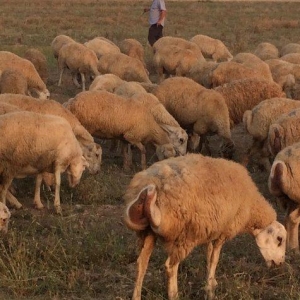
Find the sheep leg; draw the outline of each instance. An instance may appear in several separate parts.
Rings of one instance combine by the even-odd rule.
[[[55,194],[54,205],[55,209],[58,214],[62,214],[62,212],[60,204],[60,195],[61,177],[61,173],[59,168],[58,167],[55,171]]]
[[[62,68],[60,72],[59,83],[58,81],[58,86],[61,86],[63,71],[64,73],[64,68]]]
[[[208,244],[207,253],[207,259],[208,257],[207,266],[207,272],[208,270],[207,277],[207,284],[205,288],[206,292],[207,299],[212,300],[214,297],[214,292],[217,285],[217,280],[216,282],[215,276],[216,268],[218,263],[221,250],[222,247],[225,241],[224,239],[219,239],[217,240]]]
[[[77,77],[77,73],[72,72],[72,80],[74,84],[77,88],[80,88],[81,86],[78,81]],[[81,73],[80,74],[81,76]]]
[[[19,209],[23,206],[22,205],[12,193],[8,190],[7,193],[6,197],[10,204],[14,206],[18,209]]]
[[[42,174],[38,174],[36,177],[36,183],[35,187],[34,202],[33,200],[34,206],[38,209],[43,209],[44,207],[44,206],[41,201],[40,196],[40,189],[43,179],[43,178]]]
[[[287,240],[287,248],[296,251],[294,252],[299,252],[299,242],[298,235],[300,219],[300,208],[298,205],[294,204],[290,204],[288,208],[288,210],[286,218]]]
[[[7,193],[9,188],[12,183],[13,178],[11,177],[2,176],[2,182],[1,187],[2,185],[1,194],[1,202],[5,204],[6,204],[6,199]]]
[[[85,77],[84,73],[80,73],[81,77],[82,85],[82,91],[85,91]]]
[[[135,286],[134,291],[132,298],[132,300],[140,300],[141,298],[141,294],[143,281],[149,261],[151,255],[155,245],[156,241],[156,237],[152,234],[148,234],[144,239],[143,244],[141,251],[137,260],[137,274]]]
[[[143,170],[147,168],[146,155],[146,149],[142,143],[138,143],[136,144],[135,144],[141,152],[141,166]]]
[[[129,171],[132,164],[132,154],[131,149],[130,147],[130,151],[128,151],[130,146],[131,145],[127,143],[123,141],[122,140],[122,144],[123,160],[123,167],[125,171]]]
[[[168,298],[169,300],[173,300],[178,299],[178,289],[177,278],[178,272],[179,262],[173,263],[172,265],[170,264],[171,258],[170,256],[169,256],[165,264],[167,276],[168,278]]]

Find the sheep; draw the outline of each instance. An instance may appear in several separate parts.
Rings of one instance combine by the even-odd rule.
[[[76,41],[70,37],[66,35],[58,35],[52,40],[51,44],[51,48],[53,52],[55,59],[58,59],[59,52],[62,47],[63,46],[68,43],[71,43]]]
[[[183,77],[173,77],[166,80],[160,84],[154,92],[154,94],[165,107],[170,114],[175,118],[182,128],[186,129],[194,134],[200,135],[205,140],[206,135],[215,133],[222,137],[225,143],[223,143],[223,155],[231,155],[234,145],[231,138],[229,114],[228,108],[222,95],[216,91],[207,89],[198,84],[191,79]]]
[[[99,144],[94,143],[94,139],[86,129],[82,125],[79,121],[69,110],[64,107],[59,103],[53,100],[39,100],[28,96],[8,94],[0,95],[0,112],[1,110],[1,105],[6,104],[12,106],[11,111],[15,107],[20,110],[22,110],[45,114],[55,115],[66,119],[71,126],[74,133],[82,148],[83,154],[87,160],[89,164],[88,170],[92,174],[96,174],[99,172],[101,164],[102,150]]]
[[[82,151],[69,123],[63,118],[57,116],[34,113],[32,112],[23,111],[19,112],[13,112],[0,116],[0,130],[2,138],[0,148],[1,197],[1,201],[5,204],[7,191],[14,178],[22,178],[29,175],[36,175],[45,171],[55,173],[55,196],[54,205],[57,213],[61,213],[59,189],[60,190],[61,173],[67,171],[70,186],[73,187],[79,183],[82,173],[87,165],[86,159],[82,155]],[[21,203],[11,203],[19,207]],[[38,199],[35,195],[34,202]],[[38,206],[43,204],[34,203]]]
[[[283,56],[290,53],[300,53],[300,44],[296,43],[289,43],[287,44],[281,48],[280,52],[280,56]]]
[[[254,54],[262,60],[264,61],[267,60],[271,59],[275,59],[279,58],[279,52],[278,48],[274,45],[270,43],[266,42],[263,42],[259,44],[254,51]]]
[[[286,61],[290,63],[296,64],[300,64],[300,53],[290,53],[285,55],[281,57],[280,56],[280,60]]]
[[[67,67],[71,71],[74,84],[78,87],[81,87],[77,80],[77,73],[80,73],[81,77],[82,86],[82,90],[85,91],[85,77],[88,75],[92,75],[96,76],[100,74],[97,68],[98,59],[94,51],[81,44],[76,42],[71,42],[73,43],[68,43],[62,46],[60,50],[59,49],[58,63],[60,74],[58,85],[59,86],[61,85],[63,72]]]
[[[250,110],[246,110],[243,117],[243,123],[247,132],[252,136],[253,140],[252,146],[248,151],[245,161],[245,164],[247,164],[250,158],[254,157],[255,155],[259,155],[259,162],[265,169],[269,171],[271,167],[269,159],[270,155],[266,143],[270,126],[279,116],[292,110],[300,107],[300,103],[299,101],[286,98],[280,98],[276,97],[262,101],[257,105]]]
[[[143,45],[137,40],[132,38],[130,38],[122,40],[119,47],[121,52],[131,57],[133,57],[139,59],[143,64],[146,69],[146,66],[144,56],[145,56],[144,49]]]
[[[11,214],[8,208],[4,203],[0,202],[0,231],[4,232],[2,233],[7,233],[8,231],[9,219],[10,221]]]
[[[26,79],[29,92],[33,92],[37,93],[38,97],[41,99],[47,99],[51,96],[45,84],[39,75],[33,64],[29,60],[22,58],[15,54],[7,51],[0,51],[0,71],[4,72],[3,71],[8,69],[12,69],[17,71],[21,73]]]
[[[107,40],[100,37],[95,37],[95,38],[91,40],[84,43],[85,46],[92,50],[96,53],[98,59],[100,59],[102,55],[106,54],[119,53],[121,52],[119,47],[112,42]]]
[[[280,151],[284,148],[300,141],[300,108],[292,110],[290,112],[283,114],[273,122],[269,127],[267,142],[268,148],[271,154],[274,156]]]
[[[109,92],[114,92],[115,88],[120,85],[124,82],[119,76],[112,74],[106,74],[102,75],[99,75],[95,77],[91,84],[89,88],[89,91],[105,90]]]
[[[141,151],[141,164],[142,168],[146,168],[146,152],[145,145],[149,143],[154,145],[159,159],[175,156],[176,153],[174,147],[171,143],[167,133],[171,129],[167,126],[164,126],[164,129],[157,123],[148,108],[144,104],[137,101],[130,101],[117,95],[104,91],[88,91],[77,94],[68,104],[68,108],[79,120],[88,131],[94,136],[101,139],[119,139],[125,142],[123,149],[124,153],[124,158],[123,165],[125,170],[129,170],[129,159],[126,151],[128,147],[125,147],[127,143],[134,145]]]
[[[18,94],[28,95],[29,91],[28,90],[28,86],[26,78],[19,71],[12,69],[7,69],[2,72],[0,79],[0,93],[3,94],[5,93]]]
[[[135,81],[140,82],[151,83],[147,73],[141,61],[135,58],[129,56],[122,53],[118,53],[114,54],[106,54],[102,56],[99,60],[98,65],[99,72],[102,74],[112,73],[118,76],[122,79],[128,81]]]
[[[168,281],[168,300],[178,299],[177,275],[179,265],[197,245],[207,244],[207,283],[205,288],[208,299],[213,299],[217,282],[215,278],[215,273],[221,249],[226,240],[230,240],[239,234],[248,233],[254,236],[257,245],[268,267],[274,264],[279,265],[285,261],[286,230],[283,225],[276,221],[276,212],[267,200],[260,193],[245,168],[239,164],[225,159],[206,157],[199,154],[189,154],[183,157],[172,158],[154,164],[147,169],[135,175],[126,189],[124,197],[125,206],[123,219],[126,226],[137,233],[141,248],[137,263],[137,275],[132,299],[136,300],[141,299],[142,284],[150,256],[154,248],[157,238],[161,241],[168,256],[165,264]]]
[[[20,109],[16,106],[8,103],[2,102],[0,100],[0,115],[6,114],[12,112],[17,111],[21,111],[21,109]]]
[[[24,55],[24,58],[27,59],[32,62],[44,83],[47,84],[48,77],[48,73],[47,60],[44,54],[39,50],[34,48],[27,49]]]
[[[194,65],[199,61],[203,61],[204,59],[202,55],[200,56],[196,53],[189,49],[179,47],[175,45],[166,45],[155,51],[153,58],[153,63],[157,73],[158,77],[158,82],[162,82],[164,78],[164,73],[169,74],[167,75],[185,76],[189,71],[192,67]]]
[[[255,70],[259,72],[262,77],[266,80],[271,81],[273,81],[272,73],[271,73],[269,65],[255,55],[251,53],[237,53],[239,54],[235,55],[232,61],[243,64],[243,65],[247,67]]]
[[[251,109],[259,103],[264,100],[270,98],[277,97],[281,97],[285,95],[279,85],[274,82],[256,79],[244,79],[231,82],[215,88],[215,91],[219,92],[224,98],[228,107],[231,122],[231,126],[239,124],[243,119],[243,115],[245,111]]]
[[[299,235],[298,237],[300,217],[299,183],[299,173],[300,147],[300,143],[296,143],[283,149],[277,154],[273,163],[268,180],[268,186],[271,194],[277,197],[286,211],[285,220],[285,224],[287,231],[287,249],[299,253]]]
[[[190,41],[196,43],[200,49],[205,58],[209,58],[213,59],[214,62],[223,61],[225,60],[230,61],[233,57],[229,50],[228,49],[221,40],[217,39],[204,35],[198,34],[191,38]]]

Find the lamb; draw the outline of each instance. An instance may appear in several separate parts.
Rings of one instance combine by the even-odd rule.
[[[128,55],[128,56],[136,58],[140,60],[143,64],[146,69],[146,66],[144,56],[145,56],[144,49],[143,45],[137,40],[136,39],[128,38],[129,39],[124,39],[120,44],[120,51],[124,54]]]
[[[74,133],[82,148],[83,154],[87,160],[89,164],[88,170],[92,174],[96,174],[100,171],[102,150],[99,144],[94,143],[94,139],[86,129],[82,125],[79,121],[70,111],[65,108],[59,103],[53,100],[38,100],[34,98],[28,96],[7,94],[2,94],[4,95],[0,95],[0,112],[1,108],[4,104],[12,106],[11,111],[15,108],[21,110],[29,111],[38,113],[45,114],[55,115],[63,118],[67,120],[71,127]]]
[[[202,55],[202,53],[200,57],[197,52],[196,54],[192,50],[184,48],[179,47],[175,45],[166,45],[155,51],[153,58],[153,63],[157,73],[158,77],[158,82],[162,82],[164,78],[164,73],[171,75],[182,76],[186,76],[191,68],[199,61],[203,61],[205,60]]]
[[[284,148],[289,146],[295,143],[300,142],[300,108],[292,110],[290,112],[283,114],[270,125],[267,139],[267,143],[270,153],[274,156]]]
[[[96,53],[98,59],[100,59],[102,55],[106,54],[119,53],[121,52],[119,47],[112,42],[107,40],[100,37],[95,37],[95,38],[89,41],[84,43],[85,46],[92,50]]]
[[[230,61],[233,57],[229,50],[228,49],[221,40],[217,39],[204,35],[198,34],[191,38],[190,41],[196,43],[200,49],[205,58],[209,58],[213,59],[214,62],[223,61],[225,60]]]
[[[285,261],[286,230],[283,225],[276,221],[276,213],[270,204],[260,193],[245,168],[239,164],[224,159],[207,157],[197,154],[189,154],[183,157],[172,158],[154,164],[147,169],[135,175],[126,190],[124,197],[125,202],[124,221],[128,228],[136,232],[140,241],[141,249],[137,262],[137,275],[132,299],[137,300],[141,299],[142,284],[149,260],[157,239],[161,241],[168,255],[165,265],[168,281],[168,300],[178,299],[177,275],[179,265],[196,246],[203,244],[207,245],[207,282],[205,290],[208,299],[213,299],[217,282],[215,278],[215,273],[222,247],[226,240],[230,240],[240,233],[248,233],[254,236],[257,245],[269,268],[273,264],[279,265]]]
[[[71,71],[74,84],[78,87],[81,87],[77,80],[77,73],[80,73],[81,77],[82,86],[82,90],[85,91],[85,80],[86,76],[91,75],[95,76],[100,75],[97,67],[98,59],[94,51],[81,44],[76,42],[71,42],[73,43],[68,43],[62,46],[59,52],[58,60],[58,64],[60,72],[60,76],[58,86],[60,86],[62,81],[62,76],[65,69],[67,68]]]
[[[146,168],[146,152],[145,145],[149,143],[154,145],[159,159],[167,158],[176,155],[174,147],[171,143],[166,131],[170,130],[167,126],[163,129],[157,123],[147,107],[143,104],[137,101],[131,101],[111,93],[104,91],[88,91],[77,94],[68,104],[68,108],[79,120],[88,131],[94,136],[101,139],[120,139],[124,142],[124,158],[123,165],[125,170],[129,170],[129,163],[130,159],[127,155],[127,143],[134,145],[141,151],[141,164],[142,168]]]
[[[41,99],[47,99],[51,96],[45,84],[39,75],[33,64],[29,60],[22,58],[17,55],[7,51],[0,51],[0,71],[4,71],[8,69],[16,70],[22,74],[26,79],[29,92],[37,93],[38,97]]]
[[[39,50],[34,48],[27,49],[24,55],[24,58],[27,59],[32,62],[44,83],[47,84],[48,77],[48,73],[47,60],[44,54]]]
[[[287,231],[287,249],[294,251],[299,254],[299,236],[298,234],[299,230],[300,217],[299,179],[299,170],[300,148],[300,143],[296,143],[283,149],[277,154],[273,163],[268,181],[268,186],[271,194],[276,195],[284,208],[286,209],[285,224]]]
[[[7,233],[8,231],[9,219],[10,221],[11,214],[8,208],[4,203],[0,202],[0,231],[4,232],[2,233]]]
[[[300,103],[299,101],[286,98],[280,98],[276,97],[262,101],[251,110],[245,111],[243,118],[243,123],[247,132],[253,137],[253,143],[247,154],[245,162],[247,164],[250,158],[254,157],[255,155],[259,155],[259,163],[264,166],[265,169],[269,171],[271,167],[269,159],[270,155],[266,144],[270,125],[281,115],[290,111],[297,108],[300,108]]]
[[[296,43],[288,43],[288,44],[282,47],[280,52],[280,56],[283,56],[290,53],[300,53],[300,44]]]
[[[60,200],[60,192],[61,173],[66,171],[68,174],[69,184],[72,188],[79,183],[82,173],[87,165],[86,159],[82,155],[82,151],[69,123],[63,118],[56,116],[23,111],[19,112],[13,112],[0,116],[0,130],[2,138],[0,148],[0,160],[1,188],[1,200],[5,205],[7,191],[14,178],[22,178],[29,175],[36,175],[45,172],[51,172],[55,174],[55,196],[54,205],[57,213],[61,213]],[[19,207],[21,203],[11,203]],[[37,206],[43,205],[36,202]]]
[[[274,82],[256,79],[244,79],[240,80],[232,81],[232,82],[215,88],[215,91],[219,92],[224,98],[228,107],[231,122],[231,126],[239,124],[243,119],[243,115],[245,111],[251,109],[263,100],[275,97],[281,97],[285,95],[279,85]]]
[[[205,141],[205,136],[209,134],[217,134],[224,139],[223,148],[223,154],[230,156],[234,146],[231,136],[229,115],[228,108],[222,95],[216,91],[207,89],[198,84],[191,79],[183,77],[173,77],[166,80],[158,86],[154,93],[170,114],[175,118],[182,128],[186,129],[194,134],[200,135]]]
[[[5,93],[18,94],[28,95],[29,94],[27,82],[26,78],[18,71],[13,69],[7,69],[2,72],[0,79],[0,93],[3,94]]]
[[[274,45],[270,43],[266,42],[263,42],[259,44],[254,51],[254,54],[262,60],[264,61],[267,60],[271,59],[275,59],[279,58],[279,52],[278,48]]]
[[[51,48],[53,52],[53,54],[56,59],[58,59],[59,52],[62,47],[63,46],[68,43],[71,43],[76,41],[70,37],[66,35],[59,35],[55,37],[51,43]]]
[[[135,81],[140,82],[151,83],[147,73],[141,61],[135,58],[129,56],[122,53],[117,53],[115,54],[106,54],[102,56],[99,60],[98,65],[99,72],[102,74],[112,73],[118,76],[122,79],[128,81]]]

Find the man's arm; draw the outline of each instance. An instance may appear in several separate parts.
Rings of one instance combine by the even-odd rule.
[[[166,16],[166,10],[161,10],[160,12],[160,16],[158,21],[157,24],[157,25],[161,25],[162,22]]]

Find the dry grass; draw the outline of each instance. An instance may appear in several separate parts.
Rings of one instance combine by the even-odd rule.
[[[80,184],[74,189],[68,188],[64,180],[62,187],[63,216],[59,217],[53,213],[53,194],[45,189],[42,196],[47,207],[43,212],[32,209],[33,178],[17,180],[18,197],[25,207],[22,211],[13,211],[9,234],[0,240],[0,299],[94,299],[117,300],[130,299],[134,285],[136,252],[135,235],[124,227],[122,220],[123,207],[122,198],[126,186],[139,167],[137,163],[131,173],[127,174],[122,171],[122,160],[120,155],[113,156],[108,150],[107,144],[103,144],[104,153],[102,171],[96,176],[84,175]],[[8,50],[21,55],[30,47],[37,47],[47,56],[50,74],[48,86],[54,100],[63,102],[81,91],[73,86],[69,78],[65,77],[62,87],[57,87],[58,75],[57,66],[50,49],[51,40],[58,34],[67,34],[81,43],[98,35],[106,37],[118,44],[124,38],[136,38],[145,46],[147,63],[151,68],[151,50],[146,46],[147,28],[147,15],[142,15],[142,10],[151,1],[43,0],[1,0],[0,37],[1,50]],[[287,43],[299,41],[300,32],[299,23],[300,6],[296,3],[215,2],[211,1],[167,1],[168,17],[164,34],[189,38],[199,33],[221,39],[233,53],[253,51],[260,42],[268,41],[280,48]],[[251,300],[300,299],[300,258],[289,255],[285,266],[270,270],[266,268],[252,238],[248,236],[241,236],[227,243],[223,250],[217,273],[217,298],[229,300]],[[182,299],[200,299],[204,297],[205,265],[205,255],[201,248],[196,250],[181,264],[179,272],[179,288]],[[148,300],[167,299],[163,264],[166,257],[159,246],[154,252],[144,283],[143,298]],[[269,193],[266,184],[268,174],[251,167],[250,171],[261,192],[270,199],[282,217],[282,213]],[[245,151],[251,141],[241,128],[233,133],[240,154]],[[135,157],[135,162],[139,162],[139,157]],[[152,72],[151,78],[156,79]]]

